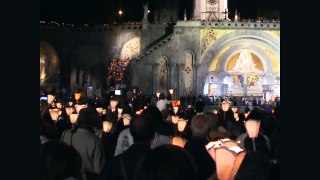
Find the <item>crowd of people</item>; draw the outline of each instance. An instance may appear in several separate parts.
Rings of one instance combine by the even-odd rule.
[[[233,142],[240,150],[235,157],[242,153],[242,159],[234,161],[239,163],[238,168],[229,168],[228,171],[232,172],[228,179],[260,179],[280,179],[280,141],[279,137],[280,127],[280,103],[271,104],[271,111],[257,105],[253,107],[246,106],[243,111],[233,104],[232,98],[218,99],[219,103],[214,105],[213,109],[207,110],[205,99],[197,98],[186,106],[181,103],[174,103],[170,96],[161,93],[155,101],[147,100],[138,96],[127,97],[113,95],[103,100],[98,98],[88,99],[74,96],[66,100],[60,99],[53,94],[49,97],[48,92],[40,95],[48,98],[40,100],[40,151],[41,179],[87,180],[110,179],[123,179],[127,180],[134,179],[191,179],[224,179],[224,174],[221,168],[220,158],[226,158],[218,153],[221,146],[213,151],[206,146],[211,142],[221,142],[226,139],[229,143]],[[245,122],[251,120],[260,121],[260,127],[257,137],[252,140],[247,133]]]

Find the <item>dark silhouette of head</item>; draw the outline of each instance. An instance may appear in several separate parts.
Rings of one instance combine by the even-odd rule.
[[[142,114],[136,117],[130,124],[130,131],[132,135],[135,144],[136,143],[142,143],[150,145],[151,142],[154,137],[155,131],[154,121],[152,115],[147,113],[142,113]]]
[[[199,114],[197,115],[196,115],[192,118],[190,127],[192,134],[192,136],[200,137],[204,138],[207,137],[208,134],[212,124],[211,125],[210,120],[208,116],[204,114]]]
[[[203,112],[203,111],[205,104],[201,101],[197,101],[195,105],[195,109],[197,113],[199,113]]]
[[[271,164],[268,158],[263,153],[256,151],[252,151],[248,150],[250,151],[246,151],[246,154],[235,177],[234,179],[237,180],[270,180],[269,176],[271,165]]]
[[[71,131],[75,133],[78,128],[88,129],[93,131],[92,129],[96,124],[98,120],[99,119],[98,114],[96,110],[92,108],[84,108],[80,110],[79,113],[76,124],[75,128]]]
[[[61,141],[51,140],[42,145],[40,149],[40,173],[41,179],[45,179],[58,180],[64,179],[70,177],[81,179],[81,174],[82,160],[80,155],[78,151],[74,148]]]
[[[162,145],[157,147],[144,155],[140,160],[136,169],[135,179],[138,180],[151,180],[149,179],[156,180],[197,180],[197,169],[194,160],[189,153],[180,147],[173,145],[168,144]]]
[[[156,126],[162,121],[163,121],[163,117],[162,114],[156,106],[152,105],[149,106],[145,109],[144,110],[141,114],[148,114],[152,116],[152,121],[155,127]]]
[[[160,93],[159,97],[160,101],[162,99],[163,101],[166,97],[164,93]]]

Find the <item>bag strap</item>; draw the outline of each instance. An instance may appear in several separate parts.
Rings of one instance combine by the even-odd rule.
[[[123,156],[124,155],[120,156],[120,160],[121,170],[124,180],[128,180],[126,172],[124,166],[123,160]]]

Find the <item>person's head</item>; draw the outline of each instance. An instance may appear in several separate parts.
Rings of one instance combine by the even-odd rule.
[[[270,179],[269,176],[271,165],[269,159],[264,154],[257,151],[246,151],[246,154],[234,179],[237,180],[266,180]]]
[[[146,109],[145,108],[141,114],[150,114],[152,117],[152,119],[154,126],[157,126],[163,119],[162,113],[160,111],[157,107],[153,105],[149,105]]]
[[[228,111],[228,110],[230,106],[230,102],[226,100],[222,99],[221,102],[221,107],[223,111]]]
[[[157,180],[197,180],[197,168],[195,164],[194,160],[188,152],[180,147],[173,145],[168,144],[159,146],[148,152],[141,158],[137,166],[135,176],[135,180],[150,180],[148,179]]]
[[[202,101],[197,101],[195,105],[195,109],[197,113],[202,113],[205,105]]]
[[[74,148],[61,141],[51,140],[42,145],[40,149],[40,173],[41,179],[46,179],[59,180],[71,177],[77,178],[81,178],[81,174],[82,160],[80,155],[78,151]]]
[[[151,115],[147,113],[142,113],[142,114],[136,117],[130,124],[130,131],[132,135],[135,144],[136,143],[142,143],[150,145],[154,137],[155,132],[155,128],[152,115]]]
[[[160,101],[162,99],[163,101],[166,97],[164,93],[160,93],[159,97]]]
[[[92,108],[84,108],[80,110],[79,113],[77,120],[76,125],[77,128],[92,129],[96,124],[98,120],[98,114],[96,110]]]
[[[191,128],[192,136],[201,137],[207,137],[207,136],[209,132],[210,127],[211,129],[211,125],[209,117],[206,116],[208,115],[203,114],[199,114],[197,115],[196,115],[192,118],[190,128]]]

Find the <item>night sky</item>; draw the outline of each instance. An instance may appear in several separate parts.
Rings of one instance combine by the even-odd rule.
[[[121,17],[123,21],[141,21],[143,14],[143,9],[142,4],[148,0],[92,0],[88,1],[70,0],[40,0],[40,20],[46,20],[44,21],[52,20],[58,22],[81,24],[87,23],[90,24],[98,24],[111,23],[117,20],[118,16],[118,10],[121,8],[124,12],[123,16]],[[252,18],[254,19],[258,16],[257,7],[263,7],[266,12],[271,11],[275,9],[279,9],[279,0],[229,0],[229,12],[231,13],[229,17],[233,17],[236,8],[241,14],[241,18]],[[188,8],[187,12],[188,11],[192,11],[192,6],[193,0],[179,0],[179,10],[181,13],[181,9]],[[150,0],[153,1],[160,1],[162,2],[167,0]],[[151,10],[152,12],[152,5],[150,5]]]

